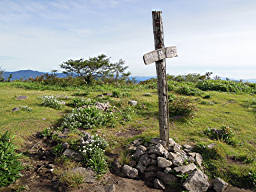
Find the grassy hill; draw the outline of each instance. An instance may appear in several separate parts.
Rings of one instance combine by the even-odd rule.
[[[171,115],[170,132],[170,136],[177,142],[181,144],[189,144],[193,146],[202,153],[204,160],[204,165],[210,177],[218,176],[230,183],[239,187],[255,189],[256,185],[256,94],[255,84],[247,84],[236,82],[206,80],[201,82],[179,82],[170,80],[168,83],[170,99],[170,106],[173,107],[173,115]],[[106,152],[118,154],[120,161],[129,161],[129,157],[124,148],[127,144],[137,138],[142,138],[147,139],[159,136],[158,117],[158,105],[157,98],[156,81],[149,80],[141,84],[121,85],[117,86],[111,85],[104,85],[76,87],[68,87],[44,86],[38,83],[20,82],[6,82],[0,83],[0,112],[1,116],[0,127],[0,133],[4,133],[7,129],[16,136],[15,141],[21,151],[26,149],[27,141],[39,131],[43,131],[47,128],[55,125],[62,121],[65,114],[71,113],[75,103],[82,102],[89,98],[99,102],[109,102],[111,106],[116,106],[115,117],[115,121],[111,126],[103,125],[99,125],[85,131],[99,134],[107,140],[109,144]],[[59,100],[65,102],[59,110],[41,105],[43,100],[39,97],[53,95]],[[180,98],[188,98],[188,105],[180,106],[187,103],[174,103]],[[135,100],[139,102],[135,107],[128,104],[129,100]],[[183,116],[183,112],[188,109],[193,112],[186,117]],[[26,100],[18,100],[17,96],[27,96]],[[27,106],[32,108],[32,112],[28,110],[21,106]],[[217,130],[225,130],[223,135],[217,135],[222,132]],[[181,106],[181,114],[176,111]],[[12,109],[20,107],[19,112]],[[110,92],[112,96],[105,94]],[[209,149],[209,145],[214,147]]]

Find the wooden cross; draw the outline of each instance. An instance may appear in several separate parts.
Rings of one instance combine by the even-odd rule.
[[[170,146],[169,145],[169,120],[168,97],[168,87],[166,77],[166,63],[165,58],[168,58],[177,57],[177,53],[176,48],[175,46],[169,47],[165,47],[164,44],[163,26],[161,14],[163,13],[160,11],[152,11],[153,27],[154,38],[155,44],[155,50],[146,54],[143,56],[144,62],[146,65],[155,62],[156,64],[157,77],[158,89],[159,114],[159,119],[160,139],[164,141],[165,141],[166,147]]]

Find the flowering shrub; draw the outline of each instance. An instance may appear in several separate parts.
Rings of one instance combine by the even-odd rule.
[[[208,129],[204,131],[205,135],[206,135],[210,138],[212,139],[221,140],[228,144],[234,144],[234,139],[233,141],[234,134],[230,127],[226,126],[222,126],[220,129],[209,129],[208,127]]]
[[[73,109],[72,112],[64,116],[64,118],[61,124],[60,128],[76,129],[80,128],[85,129],[89,129],[96,128],[101,126],[114,127],[115,123],[116,123],[114,114],[111,112],[104,112],[98,109],[94,106],[91,106],[87,107],[82,107]]]
[[[85,134],[81,139],[78,145],[76,145],[77,150],[82,154],[84,161],[85,165],[90,167],[99,174],[102,174],[106,172],[107,170],[107,164],[105,154],[104,156],[105,149],[108,145],[108,143],[102,138],[96,134],[97,135],[90,136],[89,134]]]
[[[60,106],[66,103],[58,100],[57,99],[55,96],[43,96],[41,97],[42,101],[42,105],[45,106],[47,106],[55,109],[59,109],[62,107]]]
[[[70,105],[73,107],[79,107],[93,105],[97,102],[95,100],[89,99],[85,100],[80,98],[74,98],[71,103]]]
[[[0,135],[0,187],[2,186],[6,186],[14,182],[15,182],[16,179],[21,176],[20,171],[22,170],[22,166],[19,160],[20,156],[20,155],[15,152],[15,147],[11,140],[10,134],[7,132],[6,132],[2,135]]]

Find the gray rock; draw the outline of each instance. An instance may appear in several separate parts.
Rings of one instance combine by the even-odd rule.
[[[176,172],[184,174],[185,173],[187,173],[196,169],[197,168],[194,163],[192,163],[187,165],[176,167],[174,169]]]
[[[157,155],[155,154],[151,154],[148,156],[152,159],[156,160],[157,159]]]
[[[142,144],[143,143],[142,139],[138,139],[134,140],[131,144],[137,147],[138,146]]]
[[[130,100],[129,102],[128,100],[128,104],[134,106],[136,106],[138,102],[134,100]]]
[[[158,167],[163,168],[170,167],[172,164],[172,162],[162,157],[158,157],[157,160]]]
[[[166,145],[166,142],[162,140],[159,138],[152,138],[150,142],[150,143],[155,145],[160,144],[164,146]]]
[[[138,170],[129,166],[130,165],[125,165],[122,167],[122,171],[126,177],[131,178],[133,179],[138,177]]]
[[[202,165],[203,159],[201,155],[202,154],[196,153],[195,156],[195,163],[201,167]]]
[[[140,145],[136,148],[136,152],[132,155],[135,159],[140,159],[138,158],[142,155],[146,153],[145,152],[147,151],[147,148],[142,145]]]
[[[158,189],[165,190],[165,186],[164,185],[159,179],[155,178],[154,183],[154,188]]]
[[[140,173],[144,173],[144,172],[146,168],[147,167],[143,166],[143,165],[139,160],[139,162],[136,167],[140,172]]]
[[[150,93],[146,93],[142,95],[144,96],[148,96],[148,97],[153,95]]]
[[[157,145],[152,146],[149,148],[149,152],[147,153],[151,154],[155,154],[161,156],[167,157],[168,156],[168,152],[163,146],[163,144],[162,146],[159,142]]]
[[[212,143],[206,146],[210,149],[212,149],[217,145],[215,143]]]
[[[67,149],[71,146],[66,142],[62,144],[62,147],[65,149]]]
[[[169,138],[169,147],[173,147],[176,143],[172,138]]]
[[[156,175],[158,179],[159,178],[162,182],[163,180],[163,183],[167,185],[171,185],[175,183],[177,183],[177,178],[173,175],[165,173],[161,171],[158,171]]]
[[[189,152],[191,152],[193,148],[192,146],[185,144],[184,146],[183,144],[184,151]]]
[[[139,160],[140,163],[142,163],[142,165],[146,167],[150,165],[151,161],[151,160],[148,155],[149,154],[145,154],[141,156]]]
[[[162,169],[158,167],[153,165],[148,166],[145,170],[147,172],[156,172],[161,170]]]
[[[197,169],[191,173],[187,179],[183,184],[183,187],[189,191],[194,192],[204,192],[208,190],[209,185],[208,178],[201,170]]]
[[[105,192],[116,192],[116,188],[115,184],[109,184],[111,185],[107,185],[105,188]]]
[[[81,161],[82,160],[82,156],[78,153],[75,151],[71,149],[66,149],[63,154],[64,155],[77,161]]]
[[[87,169],[83,167],[77,167],[71,170],[71,172],[75,174],[81,174],[79,175],[83,176],[85,184],[86,183],[95,183],[96,181],[96,176],[95,172],[90,169]]]
[[[15,99],[19,100],[23,100],[27,99],[27,96],[19,96]]]
[[[173,147],[172,146],[172,150],[175,152],[179,152],[182,151],[182,146],[176,143],[175,143]]]
[[[168,156],[168,160],[169,158],[175,166],[179,166],[183,165],[184,161],[184,159],[180,154],[176,153],[174,153],[170,152]]]
[[[228,183],[227,183],[223,180],[220,178],[216,178],[215,180],[214,178],[212,185],[213,185],[213,189],[217,192],[224,192],[225,188],[226,189],[228,185]]]
[[[172,170],[172,168],[170,167],[166,167],[164,171],[164,173],[170,173]]]
[[[15,112],[20,110],[20,108],[18,107],[16,107],[12,109],[12,112]]]

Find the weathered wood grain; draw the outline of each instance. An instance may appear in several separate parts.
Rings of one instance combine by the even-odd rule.
[[[169,145],[169,119],[168,98],[168,89],[166,77],[166,64],[165,60],[166,54],[163,53],[165,49],[164,42],[163,26],[162,22],[161,11],[154,11],[152,12],[153,24],[153,29],[155,44],[155,48],[158,54],[158,57],[162,59],[157,61],[156,62],[157,79],[158,85],[158,91],[159,113],[159,119],[160,139],[166,142],[166,147],[170,146]],[[160,49],[162,51],[160,56],[158,49],[159,50]],[[169,56],[174,54],[169,54],[171,51],[168,52]]]
[[[175,46],[171,46],[173,47],[168,47],[155,50],[151,52],[147,53],[143,56],[144,63],[147,65],[148,64],[154,63],[154,62],[162,60],[162,59],[176,57],[177,55],[177,51]]]

